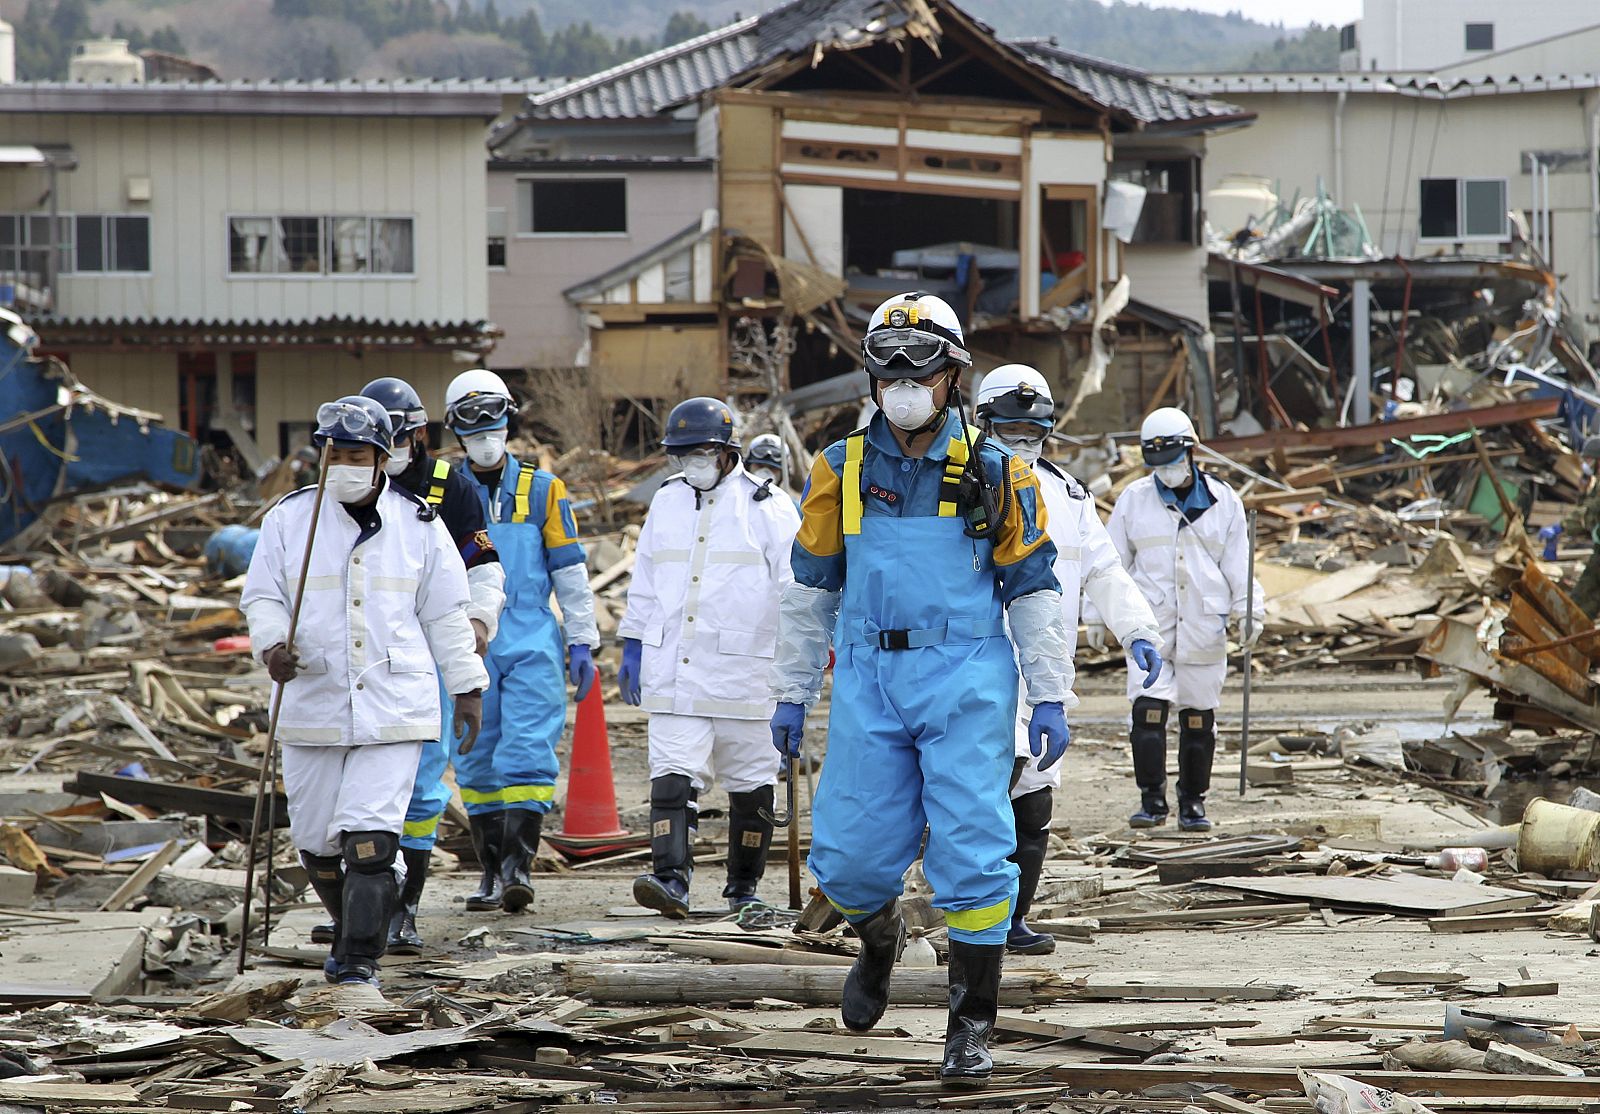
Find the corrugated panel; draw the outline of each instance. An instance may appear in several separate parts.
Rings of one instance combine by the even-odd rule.
[[[1080,90],[1105,107],[1122,111],[1145,124],[1162,124],[1226,120],[1250,115],[1242,108],[1213,98],[1193,95],[1157,80],[1140,70],[1068,51],[1039,40],[1024,40],[1009,44],[1028,60],[1062,81]]]
[[[758,56],[755,18],[749,18],[592,76],[531,100],[530,116],[551,119],[634,118],[650,116],[724,84],[754,64]]]

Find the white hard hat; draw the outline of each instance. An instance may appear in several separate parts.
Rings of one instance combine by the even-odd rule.
[[[878,379],[894,379],[932,375],[946,366],[967,367],[972,363],[959,319],[949,304],[935,295],[914,291],[890,297],[873,311],[863,345],[864,363],[869,374]]]
[[[1192,420],[1180,409],[1173,407],[1162,407],[1150,413],[1141,425],[1140,438],[1144,461],[1150,467],[1172,462],[1182,456],[1199,441]]]
[[[1048,382],[1039,371],[1025,364],[1008,364],[997,368],[985,375],[977,392],[976,413],[979,419],[993,422],[1030,421],[1046,426],[1054,424],[1054,400]]]
[[[504,427],[517,408],[512,395],[502,378],[488,369],[476,368],[463,372],[452,380],[445,392],[445,423],[456,432],[477,431]]]
[[[758,436],[752,440],[744,455],[744,461],[747,466],[765,466],[781,472],[785,467],[788,452],[781,438],[770,432]]]

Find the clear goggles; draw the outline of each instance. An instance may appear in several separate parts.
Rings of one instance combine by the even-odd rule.
[[[451,408],[452,425],[474,426],[489,421],[497,421],[507,415],[510,409],[510,400],[502,395],[481,394],[466,397],[457,401]]]
[[[1142,456],[1146,465],[1152,467],[1170,463],[1179,459],[1195,444],[1191,437],[1181,435],[1148,438],[1141,442]]]
[[[427,425],[427,418],[426,411],[421,407],[404,410],[388,410],[389,419],[396,436]]]
[[[939,357],[947,355],[964,364],[970,359],[964,349],[959,348],[943,337],[915,328],[885,328],[872,331],[863,342],[863,352],[869,360],[880,365],[887,365],[891,360],[899,359],[914,367],[924,367]]]
[[[681,461],[691,459],[716,459],[720,457],[722,446],[714,444],[705,444],[705,445],[676,448],[669,450],[668,455],[670,459]]]
[[[379,431],[373,414],[365,408],[351,403],[331,402],[321,405],[317,411],[318,435],[338,440],[342,439],[369,440]]]

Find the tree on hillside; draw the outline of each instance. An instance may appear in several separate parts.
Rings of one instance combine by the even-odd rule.
[[[666,47],[706,33],[711,30],[712,26],[690,11],[677,11],[670,16],[662,35],[661,46]]]

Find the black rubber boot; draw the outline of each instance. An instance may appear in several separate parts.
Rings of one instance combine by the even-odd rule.
[[[757,902],[757,890],[765,869],[774,830],[772,823],[761,816],[763,808],[770,815],[773,808],[775,791],[773,786],[764,786],[747,792],[729,792],[730,810],[727,884],[723,892],[731,910],[736,912],[745,906]]]
[[[860,951],[846,978],[841,1004],[841,1017],[845,1027],[858,1032],[870,1031],[880,1021],[888,1005],[892,971],[903,950],[906,937],[906,924],[896,898],[863,921],[852,925],[860,943]]]
[[[1181,709],[1179,713],[1178,766],[1179,827],[1182,831],[1211,831],[1212,825],[1205,812],[1205,798],[1209,788],[1215,748],[1214,710]]]
[[[486,911],[500,909],[502,902],[502,891],[499,873],[504,835],[505,821],[504,811],[470,815],[469,820],[473,846],[482,871],[479,889],[466,898],[466,910],[471,911]]]
[[[399,955],[416,955],[421,953],[424,943],[417,930],[416,923],[420,901],[427,877],[432,850],[422,850],[402,847],[400,853],[406,867],[406,880],[400,892],[398,908],[390,922],[386,951]]]
[[[1025,918],[1036,894],[1048,848],[1050,820],[1053,806],[1053,792],[1046,787],[1012,800],[1016,832],[1017,848],[1010,858],[1019,866],[1018,896],[1015,903],[1006,945],[1009,950],[1018,954],[1038,955],[1051,953],[1056,949],[1054,936],[1033,931],[1026,923]]]
[[[346,879],[343,892],[343,915],[339,918],[340,932],[335,952],[339,982],[377,984],[378,965],[386,949],[388,927],[397,903],[398,895],[393,866],[399,847],[399,837],[395,832],[346,832],[343,842]]]
[[[698,819],[693,807],[695,795],[690,777],[679,774],[669,774],[651,779],[651,831],[652,871],[635,879],[632,890],[634,898],[641,906],[655,910],[672,919],[686,919],[689,910],[688,891],[692,871],[691,823]]]
[[[989,1078],[993,1067],[988,1042],[996,1022],[1004,946],[972,944],[953,939],[949,943],[949,1010],[944,1057],[940,1070],[941,1080],[955,1085],[982,1086]]]
[[[1141,793],[1141,808],[1129,818],[1130,828],[1154,828],[1165,823],[1169,814],[1166,796],[1166,729],[1170,706],[1168,702],[1147,697],[1139,697],[1133,701],[1130,737],[1136,782]]]
[[[337,947],[339,937],[338,922],[343,914],[344,875],[341,856],[323,856],[300,852],[301,862],[307,871],[310,884],[324,908],[333,919],[330,923],[312,928],[311,942],[330,946],[330,958]],[[330,980],[334,977],[333,969],[328,969]]]
[[[534,899],[534,890],[531,877],[532,864],[541,838],[543,813],[525,809],[510,808],[504,811],[505,823],[498,875],[502,892],[502,910],[507,913],[517,913],[531,905]]]

